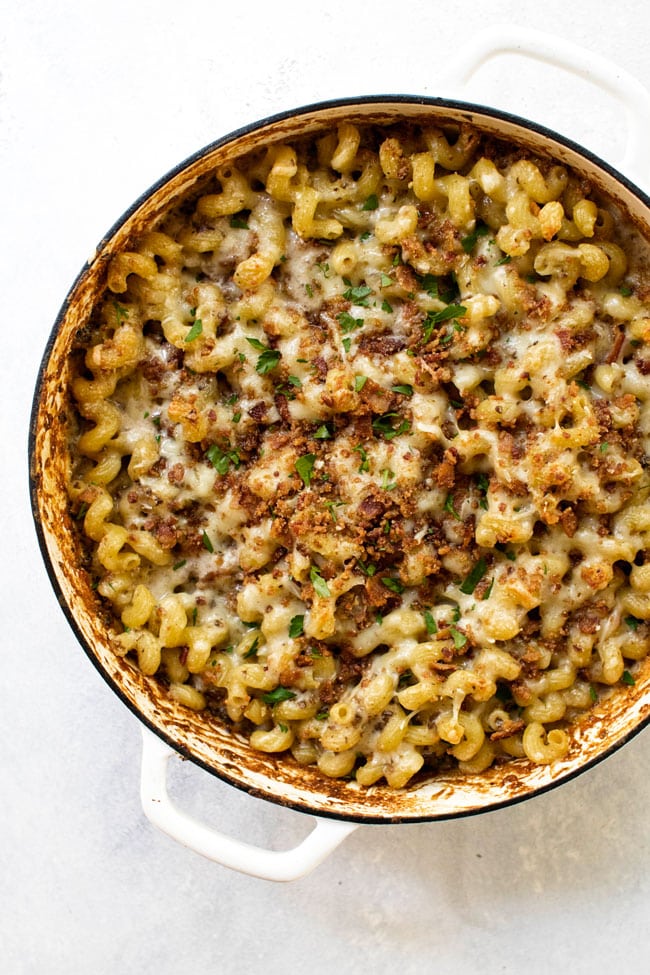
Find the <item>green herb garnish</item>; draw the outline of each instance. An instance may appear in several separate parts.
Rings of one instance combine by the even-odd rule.
[[[189,343],[197,339],[202,333],[203,328],[201,319],[197,319],[193,324],[184,339],[185,343]]]
[[[311,453],[302,456],[295,462],[295,468],[304,483],[305,487],[309,487],[313,474],[314,464],[316,459],[316,455]]]
[[[363,326],[364,322],[364,318],[355,318],[348,312],[342,312],[336,317],[339,323],[343,334],[347,334]]]
[[[487,565],[485,559],[481,557],[468,574],[459,587],[460,591],[465,594],[472,594],[476,587],[487,571]]]
[[[323,578],[319,570],[316,566],[311,566],[310,571],[310,580],[317,595],[322,598],[329,598],[331,594],[327,583]]]
[[[461,245],[466,254],[471,253],[479,238],[485,236],[490,232],[490,228],[485,224],[478,221],[473,232],[461,239]]]
[[[128,316],[128,310],[116,301],[113,304],[115,310],[117,322],[118,327]]]
[[[304,615],[296,615],[290,620],[289,629],[289,637],[294,638],[302,635],[304,630]]]
[[[247,336],[246,341],[255,349],[261,352],[255,367],[258,374],[263,375],[267,373],[277,366],[281,356],[279,351],[273,350],[256,338],[252,338]]]
[[[341,501],[328,501],[324,503],[324,507],[328,509],[333,521],[333,522],[337,522],[336,508],[342,506],[348,503]]]
[[[350,286],[343,294],[343,298],[358,306],[367,307],[368,305],[368,297],[374,293],[370,287],[363,285],[365,286]]]
[[[437,325],[443,322],[460,317],[466,314],[467,310],[465,306],[457,304],[451,304],[437,312],[428,312],[423,325],[423,338],[425,343],[430,340]],[[451,341],[451,337],[447,341]]]
[[[224,451],[217,444],[212,444],[206,452],[206,456],[217,472],[221,475],[225,475],[228,471],[231,464],[234,468],[238,468],[241,462],[238,450],[234,449]]]
[[[362,445],[358,445],[352,449],[356,452],[360,453],[361,463],[359,467],[358,472],[365,472],[369,471],[369,462],[367,454],[365,450]]]
[[[258,359],[255,368],[259,375],[264,375],[276,367],[281,357],[281,353],[278,351],[269,349],[262,353]]]
[[[372,421],[372,428],[375,433],[382,436],[387,440],[391,440],[400,435],[408,432],[411,428],[410,422],[404,419],[397,423],[392,422],[400,419],[399,414],[394,412],[390,412],[381,415]]]
[[[391,469],[385,469],[381,471],[382,477],[382,481],[381,488],[388,491],[395,489],[397,486],[396,474]]]
[[[438,629],[436,621],[432,614],[429,610],[425,610],[423,614],[424,619],[427,632],[427,634],[432,635],[436,634],[438,631]]]
[[[358,559],[357,560],[357,565],[366,576],[371,577],[375,574],[377,567],[374,563],[365,563]]]
[[[490,582],[488,587],[484,594],[480,597],[482,601],[488,600],[490,596],[494,585],[494,577]]]
[[[381,581],[388,589],[397,594],[400,594],[404,592],[405,587],[400,581],[389,576],[390,577],[381,577]]]
[[[269,705],[273,705],[295,698],[296,696],[295,692],[283,686],[279,686],[272,691],[262,694],[262,700]]]
[[[249,659],[257,654],[259,647],[259,639],[256,635],[249,649],[244,653],[244,659]]]
[[[461,517],[456,510],[454,506],[454,501],[453,494],[449,493],[447,496],[443,507],[445,511],[452,515],[456,520],[461,521]]]
[[[467,643],[467,636],[454,627],[450,627],[450,632],[456,649],[462,649]]]
[[[362,205],[361,209],[364,211],[370,211],[378,209],[378,198],[376,194],[370,194],[367,198]]]

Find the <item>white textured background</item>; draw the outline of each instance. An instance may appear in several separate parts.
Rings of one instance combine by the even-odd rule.
[[[616,5],[595,0],[396,2],[242,4],[202,0],[56,0],[4,0],[0,20],[0,189],[1,467],[3,529],[0,556],[3,632],[0,662],[0,970],[6,975],[175,975],[179,973],[390,973],[576,975],[623,969],[629,975],[650,969],[650,732],[646,730],[619,753],[561,789],[505,811],[443,824],[360,828],[312,875],[286,886],[252,879],[208,862],[165,838],[145,821],[139,803],[140,732],[137,721],[110,692],[76,643],[50,590],[39,556],[28,506],[26,444],[31,395],[42,350],[59,306],[88,253],[132,200],[171,167],[207,142],[267,114],[330,97],[376,93],[449,94],[445,78],[471,31],[500,23],[542,28],[611,60],[650,88],[650,6],[643,0]],[[621,106],[597,88],[565,73],[512,57],[489,63],[475,78],[466,96],[547,123],[616,164],[626,140]],[[288,847],[305,835],[305,818],[227,788],[191,765],[172,762],[170,789],[182,806],[223,829],[274,849]],[[650,185],[650,161],[640,160],[636,178]]]

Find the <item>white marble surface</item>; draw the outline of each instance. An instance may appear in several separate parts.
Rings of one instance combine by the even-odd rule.
[[[43,347],[62,299],[93,245],[133,199],[166,170],[208,141],[268,113],[338,95],[393,92],[447,94],[444,77],[473,26],[511,24],[540,26],[608,58],[650,87],[647,0],[631,0],[616,7],[593,0],[446,2],[281,3],[259,7],[208,0],[111,0],[4,0],[0,25],[0,241],[2,488],[5,531],[1,565],[4,628],[0,717],[0,970],[7,975],[218,972],[355,972],[520,973],[648,972],[650,960],[650,847],[647,811],[650,806],[650,731],[645,731],[620,752],[564,788],[507,810],[444,824],[360,828],[310,876],[285,886],[257,880],[213,864],[164,837],[145,820],[139,802],[140,732],[138,722],[110,692],[74,640],[50,589],[40,560],[28,506],[26,440],[32,389]],[[625,141],[621,108],[598,88],[546,67],[535,73],[518,58],[493,63],[475,78],[467,96],[522,113],[556,128],[616,163]],[[181,805],[226,830],[274,848],[285,848],[305,834],[304,817],[240,794],[190,765],[173,760],[170,787]],[[650,159],[638,178],[650,183]]]

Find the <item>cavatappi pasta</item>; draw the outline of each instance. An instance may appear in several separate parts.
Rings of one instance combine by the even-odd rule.
[[[650,280],[645,245],[586,181],[558,164],[483,137],[471,128],[345,125],[302,141],[275,145],[222,167],[109,265],[104,299],[78,337],[71,393],[77,418],[72,435],[71,511],[86,547],[92,583],[113,614],[115,650],[165,685],[179,705],[204,711],[206,721],[226,721],[262,752],[289,752],[298,763],[316,765],[324,775],[403,787],[417,774],[452,764],[472,773],[516,757],[549,764],[570,749],[572,722],[617,685],[634,683],[635,663],[648,653],[650,609],[650,475]]]

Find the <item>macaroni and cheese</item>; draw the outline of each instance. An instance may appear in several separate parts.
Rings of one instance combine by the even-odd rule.
[[[471,126],[341,124],[311,137],[271,145],[220,167],[110,263],[103,301],[78,336],[71,393],[75,411],[69,491],[72,514],[81,531],[93,584],[111,614],[115,650],[164,685],[179,705],[204,712],[206,721],[224,721],[261,751],[287,754],[327,775],[398,788],[452,764],[475,773],[515,757],[546,764],[569,753],[572,723],[616,686],[634,682],[635,665],[649,650],[650,593],[648,440],[650,431],[650,282],[645,245],[611,204],[569,168],[484,136]]]

